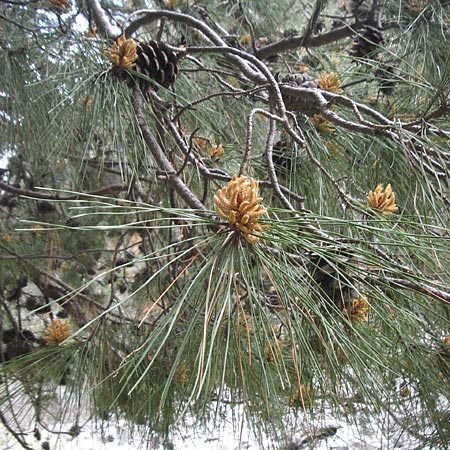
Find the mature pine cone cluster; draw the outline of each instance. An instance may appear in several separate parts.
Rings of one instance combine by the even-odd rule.
[[[35,349],[36,343],[39,343],[39,339],[35,338],[34,334],[30,331],[26,329],[22,330],[10,329],[2,330],[0,334],[2,339],[0,351],[0,362],[4,362],[29,353]]]
[[[279,140],[274,144],[273,149],[273,162],[278,176],[284,173],[288,172],[292,169],[293,163],[292,154],[292,150],[288,150],[287,142],[283,140]]]
[[[354,40],[349,53],[355,58],[368,58],[373,61],[379,61],[379,65],[374,72],[374,78],[378,81],[379,87],[379,92],[387,96],[392,95],[395,85],[395,68],[391,65],[378,58],[379,51],[384,42],[381,30],[376,26],[366,23]],[[364,1],[355,1],[351,2],[356,11],[358,11]],[[358,59],[354,60],[358,63]]]
[[[300,87],[307,88],[319,88],[319,80],[313,78],[307,74],[303,73],[293,73],[295,74],[290,74],[281,79],[281,85],[280,87],[284,102],[287,110],[292,111],[296,111],[311,115],[315,113],[314,108],[312,110],[309,100],[303,96],[296,94],[291,94],[284,89],[282,85],[289,86],[296,88]]]
[[[309,75],[305,73],[293,73],[288,75],[287,75],[281,79],[281,82],[294,86],[297,86],[309,88],[316,88],[320,86],[318,80],[314,79]]]
[[[379,91],[383,94],[387,96],[392,95],[395,85],[395,78],[396,80],[395,69],[392,65],[382,62],[379,67],[375,72],[374,75],[378,81],[379,87]]]
[[[142,74],[145,78],[131,73],[127,70],[123,70],[123,68],[118,69],[119,76],[126,81],[128,85],[133,86],[137,84],[145,93],[152,86],[155,90],[155,84],[153,84],[147,79],[149,78],[165,88],[169,87],[175,83],[179,70],[177,54],[171,50],[163,43],[154,41],[146,43],[136,43],[136,50],[137,58],[130,69]]]
[[[320,294],[327,304],[335,304],[340,309],[347,308],[351,303],[352,299],[358,296],[357,292],[350,284],[351,276],[348,275],[350,265],[352,257],[346,251],[337,251],[332,263],[319,255],[311,254],[310,261],[312,266],[311,271],[312,278],[320,289]]]
[[[137,52],[138,58],[136,61],[136,69],[137,71],[146,75],[154,80],[159,84],[166,88],[175,83],[179,70],[177,57],[176,53],[170,50],[165,44],[154,41],[150,41],[148,44],[144,43],[139,43],[137,46]]]
[[[348,5],[348,9],[350,13],[354,16],[355,19],[360,20],[366,15],[367,15],[368,9],[369,9],[367,5],[365,5],[365,0],[350,0],[347,5]]]
[[[359,32],[359,33],[354,40],[350,51],[350,55],[357,58],[370,58],[374,56],[379,48],[379,46],[383,44],[383,38],[380,30],[376,27],[369,25],[365,25]]]

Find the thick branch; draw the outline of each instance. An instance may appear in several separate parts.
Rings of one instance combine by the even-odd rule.
[[[269,131],[266,142],[266,160],[269,176],[275,193],[282,203],[287,209],[294,210],[293,206],[291,204],[287,198],[282,192],[279,185],[278,180],[273,161],[273,154],[272,156],[274,140],[276,131],[276,122],[273,114],[274,106],[271,109],[271,116],[269,120]]]
[[[293,36],[279,41],[261,48],[254,55],[261,59],[264,59],[282,52],[295,49],[300,46],[307,47],[317,47],[332,43],[352,36],[361,25],[356,23],[350,26],[344,26],[323,34],[312,36],[308,38],[304,35],[300,36]]]
[[[100,4],[99,0],[87,0],[87,4],[92,13],[94,17],[95,22],[99,30],[100,31],[106,34],[107,37],[111,38],[115,36],[116,34],[113,28],[109,22],[108,18],[104,10]]]
[[[439,290],[430,286],[425,285],[421,285],[417,283],[405,279],[385,278],[384,280],[390,285],[394,287],[406,288],[424,294],[442,302],[445,304],[450,305],[450,293]]]
[[[206,209],[202,202],[197,197],[186,185],[181,179],[157,142],[154,138],[152,133],[145,120],[143,110],[143,97],[138,89],[134,89],[133,94],[133,105],[137,121],[146,144],[152,154],[160,169],[166,174],[169,181],[180,196],[191,208],[199,210],[204,210]]]

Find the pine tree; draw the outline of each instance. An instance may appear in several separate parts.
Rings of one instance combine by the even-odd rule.
[[[379,416],[411,437],[419,448],[449,448],[450,381],[450,151],[450,45],[450,1],[341,2],[277,0],[271,4],[255,1],[178,0],[129,2],[50,0],[39,2],[0,2],[1,99],[0,258],[0,421],[24,448],[31,448],[26,430],[40,430],[56,407],[69,417],[77,407],[87,406],[99,421],[125,420],[131,430],[140,424],[149,432],[141,438],[151,448],[191,414],[199,425],[220,420],[220,412],[237,404],[258,436],[264,433],[289,441],[292,432],[287,417],[319,417],[325,410],[350,421],[362,412]],[[25,419],[23,410],[14,406],[27,400],[32,406]],[[309,440],[330,435],[309,429]],[[62,398],[54,394],[59,385],[66,386]],[[75,412],[73,433],[80,429]]]

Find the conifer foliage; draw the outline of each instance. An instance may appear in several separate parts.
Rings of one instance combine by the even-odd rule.
[[[245,419],[258,436],[269,435],[283,448],[296,448],[339,433],[339,427],[320,431],[317,420],[325,414],[342,421],[359,422],[364,414],[382,421],[386,440],[396,435],[405,448],[449,449],[450,347],[450,119],[450,4],[445,1],[273,1],[270,8],[260,1],[129,1],[120,6],[107,0],[28,2],[0,1],[0,135],[0,422],[24,448],[31,448],[29,430],[48,429],[47,418],[58,410],[74,435],[82,427],[76,408],[87,408],[99,422],[122,421],[152,449],[186,420],[200,428],[212,420],[218,427],[223,413],[233,409],[238,427]],[[303,441],[293,440],[299,423],[305,424]]]

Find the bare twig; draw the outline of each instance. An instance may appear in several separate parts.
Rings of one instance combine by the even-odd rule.
[[[2,412],[0,410],[0,420],[3,425],[8,431],[17,441],[25,450],[34,450],[33,448],[29,446],[26,442],[20,435],[20,434],[15,431],[9,424]]]
[[[299,45],[299,48],[303,46],[305,42],[308,42],[313,34],[314,29],[320,14],[323,9],[328,1],[329,0],[316,0],[316,5],[315,3],[314,9],[311,15],[304,34],[303,33],[302,39]]]
[[[253,122],[255,114],[260,114],[270,119],[284,123],[285,122],[282,118],[268,112],[260,108],[254,108],[249,114],[247,120],[247,130],[246,145],[242,162],[240,167],[239,174],[240,177],[245,171],[248,163],[248,159],[250,154],[253,130]]]
[[[259,87],[247,90],[238,90],[236,89],[232,92],[221,92],[213,93],[201,98],[191,102],[180,109],[175,116],[173,120],[177,120],[181,114],[199,104],[210,100],[217,97],[233,97],[238,98],[245,95],[252,95],[265,89],[268,86],[259,86]]]
[[[3,21],[11,23],[19,28],[32,33],[36,36],[36,34],[35,33],[41,31],[38,29],[33,29],[26,27],[12,19],[2,14],[0,14],[0,19],[5,20]]]
[[[266,160],[268,168],[269,176],[275,193],[285,207],[290,210],[294,211],[294,208],[288,199],[284,194],[281,189],[279,184],[273,161],[273,147],[276,129],[276,121],[274,113],[274,108],[272,105],[271,110],[271,116],[269,119],[269,132],[267,137],[266,146]]]

